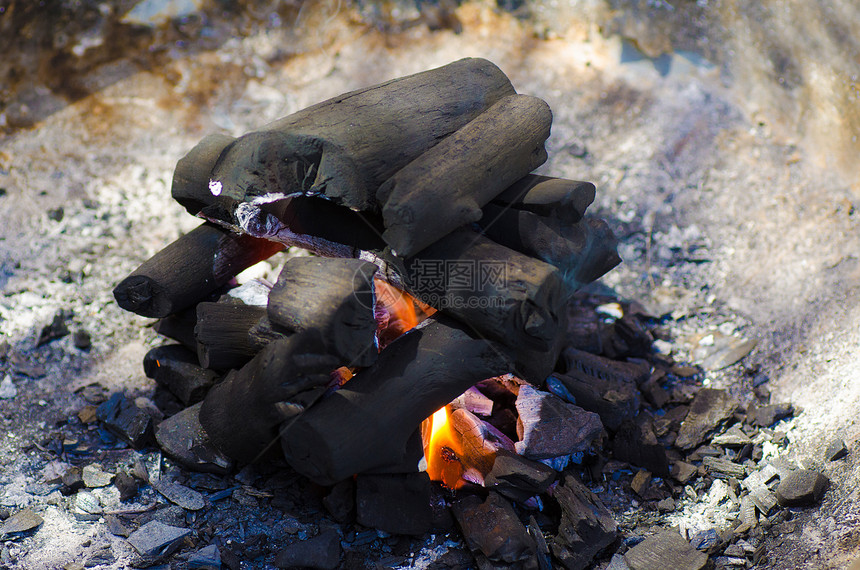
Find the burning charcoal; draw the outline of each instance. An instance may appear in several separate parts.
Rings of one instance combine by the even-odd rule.
[[[375,194],[379,185],[436,144],[474,119],[500,99],[515,92],[505,74],[486,59],[462,59],[442,67],[351,92],[309,107],[237,139],[218,135],[206,138],[177,164],[172,187],[173,197],[195,215],[208,204],[231,209],[236,202],[250,203],[265,195],[267,202],[297,194],[313,195],[324,194],[327,199],[357,210],[370,211],[376,209]],[[360,130],[350,126],[361,123]]]
[[[631,482],[631,488],[635,493],[641,497],[644,497],[645,492],[648,490],[653,476],[648,471],[640,470],[636,474]]]
[[[375,343],[376,323],[374,316],[374,288],[373,277],[378,268],[371,263],[353,259],[339,259],[312,257],[298,257],[287,260],[268,298],[267,316],[272,323],[290,333],[313,331],[322,338],[328,351],[342,359],[341,365],[367,367],[375,361],[377,354]]]
[[[189,308],[178,312],[158,320],[153,327],[156,332],[161,335],[177,341],[190,350],[196,352],[197,348],[197,341],[194,333],[194,329],[196,325],[196,305]]]
[[[355,481],[352,479],[347,479],[334,485],[328,495],[323,499],[323,503],[327,510],[337,522],[344,524],[351,522],[355,516],[356,505],[355,492]]]
[[[297,541],[280,550],[276,555],[274,565],[279,568],[292,568],[299,567],[326,570],[333,570],[339,567],[342,554],[341,545],[341,537],[335,529],[329,529],[310,539]]]
[[[209,391],[200,409],[199,420],[210,442],[229,457],[245,462],[254,461],[277,443],[278,424],[300,413],[321,395],[330,378],[330,371],[337,367],[339,361],[326,353],[321,339],[309,331],[269,344],[239,371],[234,371]]]
[[[569,348],[564,351],[566,373],[553,375],[561,381],[576,399],[577,405],[597,413],[606,427],[611,430],[617,430],[623,421],[634,416],[639,408],[639,396],[637,384],[648,377],[649,371],[647,366],[615,361]]]
[[[756,426],[765,427],[770,427],[775,423],[783,419],[791,416],[795,412],[791,403],[784,403],[782,404],[776,404],[761,406],[754,406],[752,410],[748,413],[749,423]]]
[[[358,373],[340,389],[305,412],[283,431],[281,439],[286,459],[294,469],[321,484],[332,484],[355,474],[401,462],[409,439],[422,421],[479,380],[510,371],[512,364],[505,357],[505,348],[488,341],[474,338],[462,327],[445,317],[433,316],[422,328],[414,329],[393,342],[381,352],[376,364]]]
[[[537,564],[535,559],[536,545],[509,502],[496,493],[490,492],[485,502],[473,494],[457,500],[452,506],[453,513],[462,531],[465,541],[471,550],[481,552],[493,563],[513,564],[520,562],[525,563],[525,568],[536,568]],[[530,567],[529,562],[535,564]]]
[[[241,271],[283,249],[283,245],[249,236],[237,236],[228,230],[205,222],[157,253],[116,286],[113,292],[119,306],[126,310],[148,317],[164,317],[190,307],[219,288]]]
[[[646,469],[662,477],[668,476],[669,472],[668,460],[665,449],[658,441],[653,429],[653,419],[643,411],[636,418],[627,420],[620,425],[612,440],[612,451],[615,458]]]
[[[128,538],[128,542],[143,556],[152,557],[166,555],[179,547],[182,539],[191,534],[191,529],[181,528],[167,525],[156,520],[152,520],[133,532]]]
[[[541,463],[529,460],[515,453],[500,451],[496,456],[492,469],[485,479],[485,486],[515,501],[523,501],[532,496],[544,493],[556,478],[556,471]]]
[[[0,524],[0,539],[7,540],[13,535],[27,532],[37,528],[44,522],[43,518],[30,509],[22,509],[9,517]]]
[[[124,394],[118,392],[113,394],[110,398],[98,407],[97,416],[109,431],[135,448],[143,447],[152,437],[153,433],[152,417],[149,411],[137,406],[137,404],[124,396]]]
[[[137,495],[138,491],[138,484],[136,479],[123,471],[119,471],[116,475],[113,482],[119,492],[121,502],[129,501]]]
[[[460,437],[460,448],[457,454],[463,467],[467,472],[470,468],[475,472],[469,480],[481,484],[484,478],[491,470],[497,453],[503,450],[514,452],[515,448],[514,442],[490,424],[482,420],[466,409],[454,410],[449,419],[452,428]]]
[[[202,400],[210,388],[214,385],[218,378],[217,373],[200,367],[197,356],[181,345],[165,345],[151,349],[145,356],[143,365],[146,376],[153,379],[160,385],[165,387],[173,394],[186,406],[194,404]]]
[[[798,507],[814,505],[820,501],[828,487],[830,482],[827,477],[816,471],[800,469],[790,472],[788,476],[782,479],[776,490],[776,497],[780,505],[784,507]]]
[[[194,334],[197,341],[197,356],[201,367],[222,370],[240,368],[252,358],[259,350],[249,337],[249,332],[266,312],[264,307],[252,306],[239,302],[219,302],[199,302],[196,307],[197,314]]]
[[[187,566],[189,570],[220,570],[222,566],[220,552],[217,545],[212,544],[200,549],[188,557]]]
[[[566,403],[550,393],[537,390],[527,384],[520,388],[516,403],[516,407],[519,414],[517,429],[520,440],[516,444],[516,452],[530,459],[545,459],[585,451],[603,434],[603,427],[597,414],[588,412],[577,406]]]
[[[97,464],[91,464],[83,467],[82,474],[82,479],[86,487],[91,488],[96,488],[108,486],[114,480],[114,474],[106,472],[101,469],[101,465]]]
[[[843,439],[835,439],[830,443],[825,451],[825,459],[828,461],[835,461],[843,458],[848,455],[848,449]]]
[[[160,480],[152,483],[153,488],[170,501],[186,510],[195,511],[201,510],[206,506],[206,502],[204,498],[199,492],[179,484],[164,480]]]
[[[36,344],[37,348],[52,341],[64,337],[70,333],[70,332],[65,322],[72,316],[63,310],[59,310],[55,315],[51,323],[42,329]]]
[[[430,480],[426,473],[411,473],[407,474],[361,475],[356,476],[356,501],[357,523],[394,534],[422,535],[430,529],[432,520],[432,510],[430,502]]]
[[[690,450],[703,442],[709,434],[718,428],[735,413],[738,407],[737,401],[725,390],[704,388],[697,393],[690,407],[689,412],[681,425],[675,445],[682,450]]]
[[[470,122],[423,153],[383,183],[377,190],[376,198],[381,207],[385,226],[384,239],[399,256],[409,257],[461,226],[478,221],[482,216],[481,208],[509,186],[545,162],[548,157],[543,143],[548,138],[552,121],[552,112],[544,101],[535,97],[514,94],[501,99]]]
[[[649,537],[629,550],[624,556],[625,561],[631,570],[652,570],[656,568],[682,568],[686,570],[701,570],[707,567],[708,561],[708,555],[698,551],[689,544],[679,533],[676,529],[669,529]]]
[[[163,451],[177,462],[192,470],[208,472],[219,474],[226,474],[232,467],[232,460],[221,453],[209,440],[199,421],[199,414],[202,404],[198,403],[161,422],[156,429],[155,434],[156,440]]]
[[[73,336],[73,345],[77,348],[85,351],[90,349],[92,345],[90,333],[84,330],[77,330]]]
[[[745,467],[722,457],[713,457],[707,456],[702,459],[703,464],[709,472],[721,474],[728,477],[743,478],[746,473]]]
[[[614,542],[618,534],[616,524],[611,514],[598,497],[586,488],[574,474],[568,472],[564,476],[562,484],[555,488],[552,495],[561,506],[562,516],[558,532],[551,542],[553,553],[565,567],[572,570],[586,568],[592,560]]]
[[[463,408],[476,415],[486,417],[492,414],[494,405],[493,400],[486,396],[473,386],[467,390],[456,399],[451,402],[452,410]]]

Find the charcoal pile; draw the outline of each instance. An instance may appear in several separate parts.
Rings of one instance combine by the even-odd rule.
[[[114,288],[120,307],[156,321],[155,329],[173,342],[152,349],[144,360],[144,372],[159,385],[158,411],[116,393],[97,407],[94,419],[130,446],[141,449],[155,442],[178,466],[222,477],[248,465],[278,465],[324,494],[323,504],[335,521],[387,537],[461,530],[469,553],[446,567],[587,568],[613,557],[613,567],[648,568],[654,562],[701,568],[747,535],[778,507],[819,500],[827,484],[815,475],[769,464],[762,450],[780,439],[767,428],[792,411],[780,405],[745,411],[726,391],[694,387],[700,371],[655,352],[651,344],[667,335],[641,306],[581,289],[618,265],[617,242],[606,222],[585,214],[595,195],[594,184],[534,174],[544,160],[553,114],[541,99],[517,94],[506,76],[487,60],[465,59],[440,68],[349,93],[318,104],[240,137],[209,135],[176,164],[172,197],[205,223],[157,253]],[[646,509],[670,513],[686,497],[726,490],[717,501],[737,502],[735,535],[699,536],[693,527],[626,540],[643,529],[619,524],[606,491],[620,484],[640,497]],[[229,566],[268,555],[277,567],[306,566],[335,569],[347,559],[340,546],[356,541],[356,532],[330,529],[285,545],[252,544],[242,553],[197,542],[196,555]],[[183,525],[140,520],[125,535],[144,559],[157,564],[190,539]],[[197,512],[236,489],[216,490],[205,499],[189,487],[153,480],[152,487],[173,502]],[[274,255],[283,266],[274,284],[258,278],[238,286],[235,275]],[[735,547],[741,563],[761,552]],[[252,500],[276,496],[244,487]]]

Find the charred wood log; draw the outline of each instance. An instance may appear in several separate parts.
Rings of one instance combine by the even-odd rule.
[[[249,332],[266,313],[266,308],[247,305],[241,302],[220,302],[202,302],[197,305],[197,320],[195,328],[195,335],[197,342],[197,355],[201,366],[212,369],[223,370],[240,368],[254,357],[259,350],[258,346],[250,339]]]
[[[240,370],[231,372],[224,381],[212,388],[204,400],[200,412],[200,422],[209,439],[221,452],[239,461],[251,462],[263,455],[277,439],[279,424],[301,412],[321,395],[330,378],[330,373],[338,364],[337,359],[327,354],[321,339],[310,333],[303,333],[270,343]]]
[[[195,214],[206,204],[223,207],[230,202],[268,202],[291,195],[324,195],[332,201],[361,210],[375,210],[374,194],[380,184],[442,139],[459,129],[503,97],[515,93],[510,81],[494,64],[482,59],[464,59],[442,67],[344,94],[300,111],[232,141],[212,137],[205,139],[179,164],[172,192],[175,199]]]
[[[177,341],[187,348],[192,351],[196,351],[197,347],[197,341],[194,333],[194,329],[196,325],[196,307],[192,306],[187,309],[160,319],[154,324],[153,328],[158,334]]]
[[[143,365],[146,376],[154,380],[159,384],[165,387],[173,394],[186,406],[197,403],[203,399],[210,388],[214,385],[218,378],[218,373],[201,367],[195,353],[180,345],[164,345],[150,350],[144,357]]]
[[[282,244],[245,235],[238,235],[208,223],[204,223],[172,243],[157,253],[116,286],[113,292],[119,306],[126,310],[148,317],[165,317],[189,307],[219,288],[241,271],[283,249]]]
[[[450,319],[433,316],[421,326],[405,334],[382,351],[374,365],[361,371],[340,389],[304,413],[284,429],[281,441],[287,461],[299,472],[321,484],[331,484],[355,474],[399,463],[405,452],[407,442],[422,421],[479,380],[509,371],[512,367],[511,359],[500,345],[476,338]]]
[[[315,331],[323,340],[329,352],[343,359],[342,365],[367,367],[374,362],[378,353],[375,338],[377,324],[374,315],[374,285],[373,278],[378,268],[374,264],[356,259],[336,259],[312,257],[300,257],[287,260],[269,296],[267,316],[274,325],[291,334],[304,331]]]
[[[382,209],[385,228],[384,239],[399,256],[410,257],[457,228],[481,219],[481,208],[506,188],[545,162],[548,156],[543,144],[550,134],[552,114],[547,104],[539,98],[522,95],[512,95],[502,99],[479,116],[401,169],[378,189],[376,198]]]
[[[517,181],[492,200],[493,204],[530,212],[543,217],[553,217],[564,223],[576,223],[582,219],[586,210],[595,198],[595,185],[589,182],[575,181],[530,174]]]

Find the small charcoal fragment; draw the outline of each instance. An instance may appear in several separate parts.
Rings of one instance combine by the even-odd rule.
[[[631,488],[638,496],[644,496],[644,494],[649,487],[653,476],[648,471],[640,470],[635,475],[631,483]]]
[[[683,450],[689,450],[702,443],[710,433],[719,427],[734,414],[738,407],[737,401],[725,390],[704,388],[697,393],[684,420],[681,424],[675,444],[679,448]]]
[[[557,535],[552,539],[551,544],[554,555],[568,568],[586,568],[594,558],[614,542],[617,536],[617,526],[611,514],[596,495],[586,488],[574,474],[567,473],[562,482],[553,492],[553,496],[558,502],[562,510],[562,518]]]
[[[203,509],[206,504],[205,500],[202,494],[194,490],[179,484],[162,480],[152,483],[152,486],[162,495],[175,504],[187,510],[195,511]]]
[[[708,555],[697,550],[674,529],[669,529],[649,537],[632,548],[624,555],[624,559],[631,570],[652,570],[660,568],[682,568],[686,570],[700,570],[706,567],[708,563]]]
[[[339,567],[342,552],[340,535],[333,529],[329,529],[310,539],[293,543],[280,550],[277,554],[275,560],[275,566],[279,568],[286,568],[303,567],[324,570],[333,570]]]
[[[717,445],[731,447],[740,447],[751,444],[752,440],[741,429],[739,425],[734,425],[724,433],[716,436],[712,440],[712,444]]]
[[[359,475],[356,479],[356,507],[358,523],[368,527],[374,528],[395,534],[421,535],[429,530],[432,522],[432,508],[430,502],[430,480],[425,472],[402,474]]]
[[[87,331],[83,330],[77,330],[73,336],[73,345],[77,348],[81,350],[89,350],[92,345],[91,336]]]
[[[515,405],[519,414],[517,429],[520,440],[515,445],[517,453],[529,459],[545,459],[585,451],[604,432],[599,415],[563,401],[551,393],[537,390],[527,384],[520,388]]]
[[[63,485],[62,494],[69,495],[76,492],[84,487],[85,485],[81,468],[77,466],[72,466],[64,472],[61,478]]]
[[[70,317],[65,311],[61,310],[55,314],[51,323],[43,328],[37,341],[36,345],[37,347],[42,346],[52,341],[63,337],[69,334],[69,330],[66,324],[66,320]]]
[[[761,427],[768,427],[781,420],[793,415],[794,411],[792,404],[788,403],[782,403],[755,407],[748,412],[748,420],[750,424]]]
[[[669,476],[668,460],[664,446],[659,443],[653,428],[653,423],[649,415],[643,412],[633,419],[623,422],[616,433],[612,441],[613,456],[617,459],[648,470],[660,476]]]
[[[180,412],[161,422],[156,429],[155,437],[159,445],[164,452],[179,463],[192,470],[208,472],[224,475],[231,469],[233,462],[212,445],[208,438],[199,421],[200,402]]]
[[[746,473],[744,466],[733,462],[727,459],[719,457],[713,457],[707,456],[703,458],[703,463],[710,473],[716,473],[731,477],[740,478],[744,477]]]
[[[12,515],[0,524],[0,538],[5,538],[12,534],[26,532],[34,529],[38,527],[44,522],[41,516],[40,516],[30,509],[24,509]]]
[[[697,472],[697,467],[689,463],[682,461],[676,461],[673,465],[671,473],[673,478],[681,484],[686,484]]]
[[[793,471],[781,481],[776,491],[776,498],[781,506],[788,507],[810,506],[819,502],[823,496],[829,485],[829,479],[818,471],[800,469]]]
[[[191,534],[192,530],[168,525],[153,519],[133,532],[128,538],[128,542],[143,556],[160,556],[170,552],[179,546],[182,539]]]
[[[119,492],[121,501],[128,501],[134,498],[138,492],[138,484],[135,478],[123,471],[117,473],[113,481],[115,486]]]
[[[328,495],[323,499],[323,503],[327,510],[335,520],[342,524],[347,523],[353,520],[355,516],[355,507],[356,503],[355,494],[355,483],[354,479],[350,478],[335,484]]]
[[[153,430],[152,417],[148,411],[143,408],[137,406],[135,402],[127,398],[122,393],[116,392],[110,398],[98,407],[97,416],[109,431],[135,448],[141,447],[151,440]]]
[[[101,465],[97,464],[91,464],[85,466],[82,471],[82,477],[84,485],[89,488],[95,488],[104,487],[110,484],[114,478],[113,474],[106,472],[101,469]]]
[[[544,493],[556,477],[556,471],[542,463],[529,460],[517,454],[502,450],[497,453],[492,469],[485,479],[485,486],[492,489],[513,500],[521,501],[538,494]]]
[[[222,565],[220,552],[217,545],[213,544],[200,549],[188,558],[187,567],[191,570],[220,570]]]
[[[829,444],[825,452],[825,457],[827,461],[835,461],[843,458],[848,455],[848,449],[843,439],[836,439]]]
[[[495,492],[490,492],[485,502],[473,495],[461,498],[452,505],[454,515],[463,533],[464,539],[472,551],[481,553],[494,563],[512,564],[534,558],[536,551],[536,544],[508,501]]]

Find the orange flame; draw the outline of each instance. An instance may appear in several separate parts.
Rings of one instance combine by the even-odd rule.
[[[426,419],[422,425],[422,432],[424,436],[424,452],[427,465],[427,472],[431,480],[438,481],[447,487],[453,489],[461,488],[465,483],[462,477],[465,468],[460,459],[462,452],[461,437],[452,427],[449,407],[445,406]]]
[[[395,339],[416,326],[428,316],[433,314],[435,310],[406,293],[395,287],[383,279],[377,277],[374,282],[376,295],[376,316],[378,325],[377,333],[380,349],[386,346]]]

